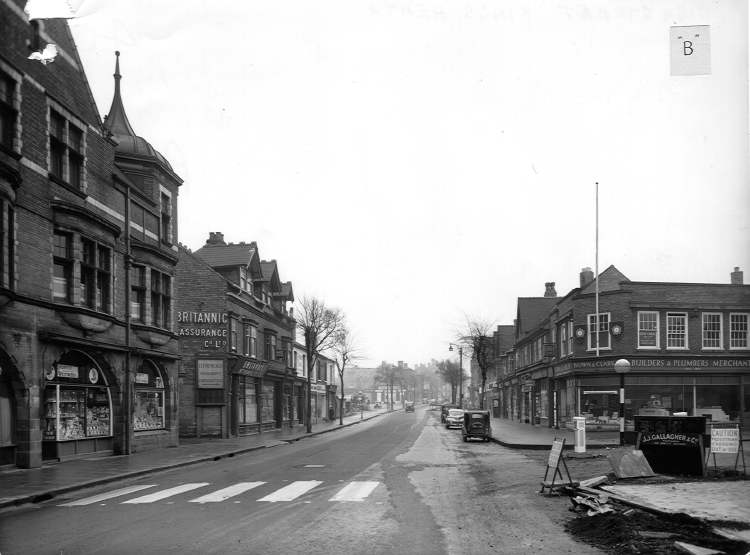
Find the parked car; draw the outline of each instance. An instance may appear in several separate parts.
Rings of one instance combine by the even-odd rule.
[[[445,422],[446,428],[453,428],[451,427],[461,428],[463,423],[463,416],[464,412],[462,409],[450,408],[446,417]]]
[[[451,408],[457,408],[457,405],[451,404],[444,404],[442,405],[441,406],[441,423],[445,423],[448,412]]]
[[[405,412],[413,412],[415,411],[415,407],[413,402],[407,402],[405,405]]]
[[[491,434],[490,417],[489,411],[479,410],[469,410],[464,411],[462,423],[462,437],[464,442],[473,437],[482,439],[484,441],[490,441]]]

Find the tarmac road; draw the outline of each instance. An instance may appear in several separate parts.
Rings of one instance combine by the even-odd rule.
[[[414,413],[399,412],[352,427],[278,447],[56,497],[48,502],[8,511],[0,516],[0,553],[9,554],[128,553],[298,553],[323,554],[356,553],[368,554],[601,553],[570,538],[563,530],[569,500],[562,498],[547,498],[537,494],[545,466],[511,449],[492,443],[462,443],[459,430],[447,430],[439,423],[438,414],[421,408]]]

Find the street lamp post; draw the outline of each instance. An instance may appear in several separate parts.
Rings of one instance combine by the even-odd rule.
[[[620,432],[620,445],[625,446],[625,374],[630,371],[631,363],[626,359],[618,359],[614,365],[614,370],[620,377],[620,387],[619,391],[620,401],[620,412],[619,416]]]
[[[459,408],[463,409],[463,370],[462,366],[463,348],[462,346],[457,344],[449,343],[449,351],[453,351],[453,347],[455,346],[458,348],[459,356]]]

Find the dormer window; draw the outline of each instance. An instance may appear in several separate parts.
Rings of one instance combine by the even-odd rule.
[[[248,279],[247,270],[246,266],[240,266],[239,272],[240,274],[240,285],[241,289],[248,292],[252,295],[252,282]]]

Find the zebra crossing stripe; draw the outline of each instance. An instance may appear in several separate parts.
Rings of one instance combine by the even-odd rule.
[[[378,483],[377,481],[352,481],[343,488],[333,497],[328,501],[362,501],[377,487]]]
[[[137,485],[111,491],[71,502],[59,505],[58,506],[62,507],[83,506],[96,503],[116,497],[125,495],[148,488],[155,487],[155,485]]]
[[[151,503],[157,501],[195,489],[209,485],[209,483],[188,483],[151,494],[139,497],[123,502],[123,504],[138,504]]]
[[[291,501],[316,487],[322,483],[322,481],[316,481],[296,481],[258,500],[259,501],[270,502]]]
[[[189,501],[192,503],[200,503],[221,502],[225,500],[257,487],[266,483],[267,482],[243,482],[218,490],[214,492]]]

